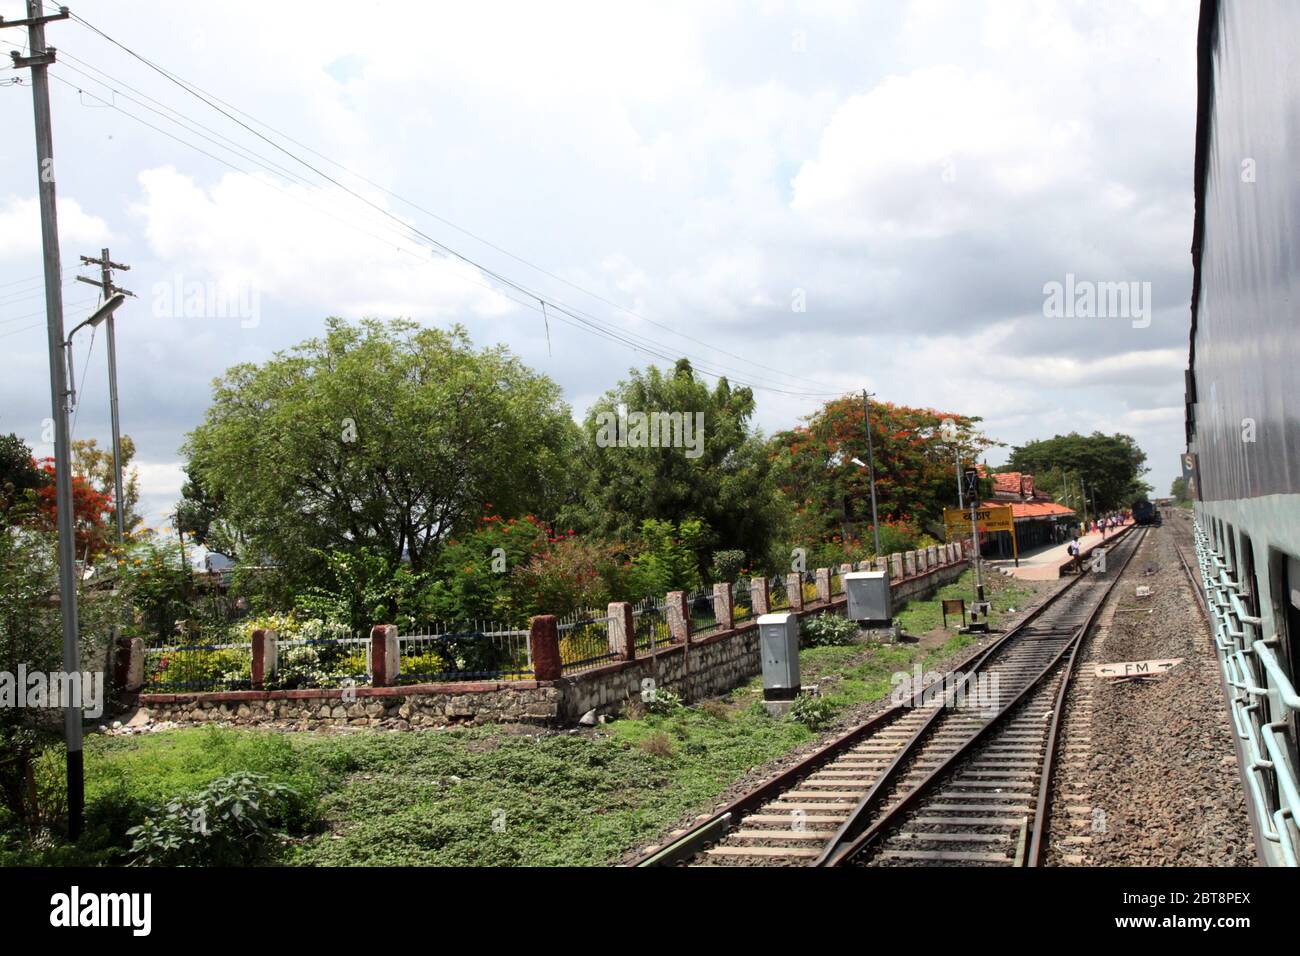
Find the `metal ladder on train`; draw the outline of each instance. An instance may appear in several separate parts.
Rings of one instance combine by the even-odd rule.
[[[1300,698],[1277,655],[1278,635],[1264,636],[1261,618],[1248,613],[1241,599],[1243,585],[1232,577],[1232,570],[1196,521],[1194,526],[1197,560],[1212,622],[1214,643],[1228,694],[1229,714],[1245,760],[1244,777],[1263,845],[1257,849],[1267,864],[1296,867],[1300,836],[1300,794],[1296,769],[1285,742],[1294,732],[1296,714],[1300,712]]]

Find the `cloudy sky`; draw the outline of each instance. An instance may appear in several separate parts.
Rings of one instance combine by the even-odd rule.
[[[536,301],[482,272],[486,269],[650,347],[759,386],[757,424],[768,432],[790,426],[833,393],[868,387],[885,400],[983,416],[988,434],[1011,445],[1072,430],[1133,433],[1147,453],[1156,491],[1167,492],[1182,445],[1182,372],[1187,356],[1197,11],[1194,0],[771,2],[525,4],[413,2],[150,4],[79,0],[72,11],[131,50],[219,100],[228,117],[75,20],[47,27],[60,61],[51,71],[67,328],[93,309],[95,289],[75,282],[80,256],[108,246],[137,297],[118,314],[122,428],[137,440],[145,509],[156,524],[180,493],[180,443],[206,409],[211,379],[236,361],[258,361],[321,330],[323,316],[408,316],[427,324],[464,323],[480,345],[501,342],[561,384],[576,416],[632,367],[659,360],[550,314],[550,347]],[[30,86],[3,85],[0,104],[0,432],[15,431],[44,455],[43,424],[50,414]],[[1151,318],[1045,316],[1045,284],[1077,282],[1135,282],[1151,293]],[[81,401],[74,436],[109,439],[104,337],[82,334],[76,354]],[[2,30],[0,50],[25,49],[24,31]],[[0,17],[23,16],[22,2],[0,0]],[[449,259],[430,238],[479,264]]]

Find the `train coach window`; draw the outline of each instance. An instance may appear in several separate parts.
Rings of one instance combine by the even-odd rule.
[[[1271,560],[1271,602],[1283,666],[1293,686],[1300,685],[1300,559],[1275,552]],[[1291,731],[1289,735],[1292,764],[1297,763],[1297,741],[1300,737],[1300,716],[1291,711],[1290,717]]]
[[[1234,530],[1230,525],[1227,526],[1226,541],[1227,549],[1226,560],[1228,564],[1229,573],[1240,582],[1239,566],[1237,561],[1236,540],[1236,535]]]
[[[1240,594],[1242,602],[1248,612],[1253,616],[1260,616],[1259,595],[1260,591],[1252,543],[1249,536],[1242,534],[1241,539],[1241,566],[1239,580],[1242,587]]]

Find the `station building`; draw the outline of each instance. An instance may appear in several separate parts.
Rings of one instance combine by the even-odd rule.
[[[1016,545],[1021,553],[1037,548],[1067,541],[1078,520],[1074,510],[1055,502],[1046,494],[1035,489],[1033,475],[1019,472],[985,473],[993,482],[992,496],[981,503],[981,507],[1011,507],[1016,531]],[[981,535],[981,552],[987,558],[1012,558],[1014,553],[1010,532],[989,532]]]

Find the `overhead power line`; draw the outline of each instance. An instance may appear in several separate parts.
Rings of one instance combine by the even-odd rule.
[[[649,354],[656,354],[670,361],[678,354],[659,351],[666,346],[640,335],[612,327],[581,310],[551,296],[545,295],[471,258],[403,219],[346,184],[242,120],[241,116],[336,167],[418,211],[537,271],[645,322],[757,368],[765,369],[789,379],[821,384],[743,357],[639,314],[528,261],[482,238],[316,151],[187,81],[143,56],[76,14],[72,14],[73,18],[84,27],[120,49],[181,89],[328,183],[345,192],[379,215],[397,224],[400,228],[413,234],[445,255],[461,261],[529,299],[537,301],[544,311],[563,313],[585,330],[601,333],[610,340]],[[212,143],[212,138],[185,124],[191,123],[212,133],[227,145],[220,147],[236,152],[241,158],[295,179],[285,168],[238,145],[234,141],[131,87],[126,87],[175,115],[165,118]],[[754,383],[729,375],[739,384],[793,395],[808,396],[839,395],[841,390],[811,392]],[[707,371],[707,365],[727,368],[715,362],[705,362],[692,358],[693,363],[707,374],[719,375]],[[75,56],[70,58],[109,79],[110,75]],[[154,125],[102,99],[100,100],[149,126]],[[160,115],[159,111],[123,93],[126,98]],[[181,141],[214,159],[226,162],[189,142]],[[101,80],[95,81],[111,88]],[[512,296],[506,296],[519,304]]]
[[[476,285],[503,297],[520,306],[539,313],[545,321],[548,314],[543,302],[550,306],[550,314],[562,323],[648,355],[672,362],[682,356],[647,337],[613,328],[583,313],[570,309],[540,295],[522,299],[509,293],[519,288],[516,283],[508,283],[508,291],[465,275],[459,277],[462,281]],[[412,257],[417,262],[427,267],[434,264],[425,257],[381,237],[365,228],[267,180],[251,175],[246,169],[147,120],[51,71],[50,78],[151,129],[221,164],[266,188],[275,190],[312,209],[381,242],[387,248]],[[696,370],[713,377],[726,377],[737,384],[756,389],[798,396],[840,395],[839,391],[814,393],[752,383],[741,376],[750,374],[710,361],[688,356]],[[373,224],[376,228],[390,232],[409,242],[417,241],[421,234],[397,218],[398,225],[417,234],[415,238],[385,222]],[[263,158],[249,150],[230,150],[208,136],[202,136],[209,142],[265,169]],[[145,104],[140,105],[191,133],[197,132],[189,126]],[[289,173],[290,181],[310,187],[318,185],[308,180]],[[93,80],[115,94],[121,91],[102,80]],[[203,124],[190,120],[196,126],[207,129]],[[562,312],[570,321],[555,315]],[[484,272],[477,264],[469,263]]]

